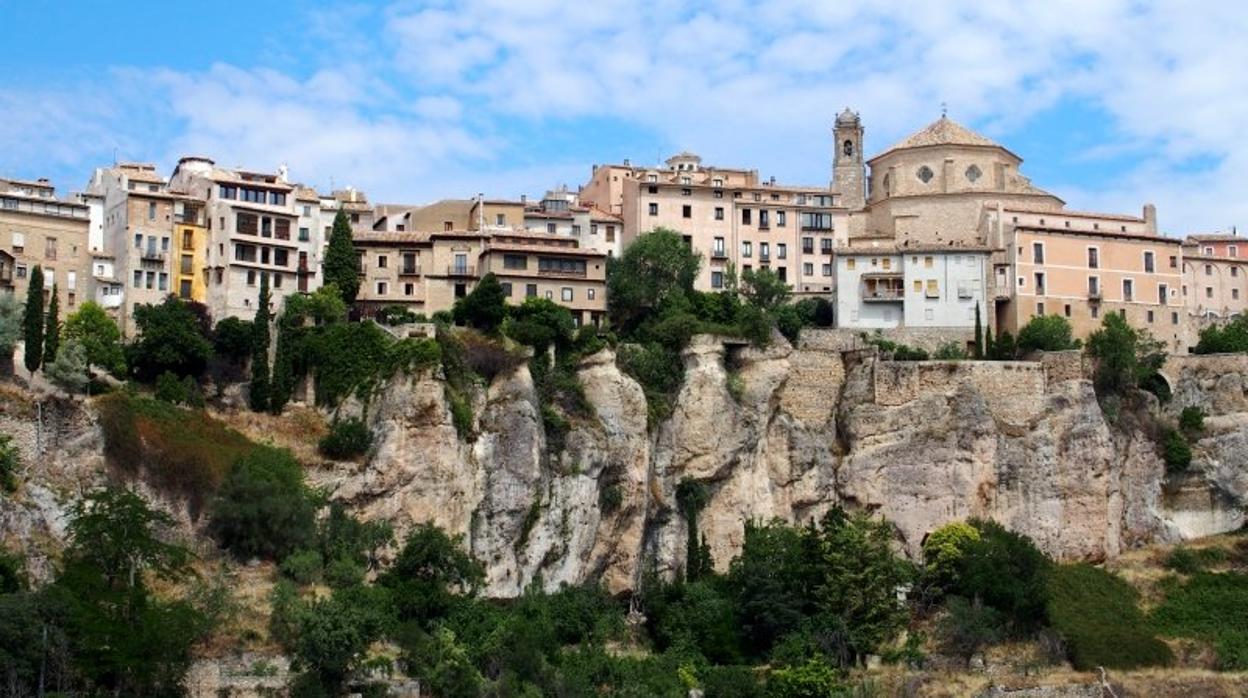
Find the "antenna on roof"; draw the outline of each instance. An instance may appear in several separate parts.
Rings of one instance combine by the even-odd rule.
[[[941,115],[942,119],[947,117],[947,103],[943,101],[941,103]]]

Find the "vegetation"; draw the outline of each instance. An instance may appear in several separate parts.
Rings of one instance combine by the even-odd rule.
[[[934,353],[932,357],[937,360],[954,361],[966,360],[969,357],[965,349],[960,343],[951,341],[941,344]]]
[[[17,489],[17,472],[20,465],[20,454],[16,445],[12,443],[12,436],[5,434],[0,434],[0,491],[10,493]]]
[[[1034,316],[1028,323],[1019,330],[1017,342],[1017,350],[1022,353],[1037,351],[1059,351],[1079,348],[1080,344],[1073,336],[1071,324],[1062,315],[1050,314]]]
[[[1221,326],[1214,325],[1201,330],[1199,334],[1199,340],[1193,351],[1197,354],[1226,353],[1238,353],[1248,351],[1248,318],[1240,316]]]
[[[202,308],[171,295],[159,304],[135,306],[134,317],[138,332],[137,340],[126,346],[126,361],[133,375],[145,382],[151,382],[167,370],[178,376],[200,377],[212,355],[212,344],[208,338],[208,331],[204,326]]]
[[[97,368],[105,370],[122,377],[126,370],[125,358],[120,341],[121,333],[115,322],[107,314],[101,306],[92,301],[87,301],[66,319],[62,333],[66,342],[78,342],[83,348],[88,369]]]
[[[1204,420],[1205,414],[1201,408],[1194,406],[1183,407],[1179,417],[1179,428],[1185,435],[1191,438],[1195,438],[1204,432]]]
[[[13,294],[0,294],[0,375],[12,375],[14,367],[12,358],[17,341],[23,336],[24,327],[23,320],[24,311]]]
[[[1192,451],[1183,432],[1173,429],[1166,429],[1163,434],[1161,445],[1162,455],[1166,465],[1167,473],[1181,473],[1186,471],[1192,462]]]
[[[54,282],[51,292],[43,327],[44,341],[42,360],[45,365],[49,364],[55,360],[60,346],[60,336],[61,326],[59,312],[58,287]]]
[[[1053,627],[1066,642],[1072,663],[1077,669],[1092,670],[1099,666],[1121,669],[1168,665],[1174,660],[1168,647],[1153,635],[1143,613],[1138,609],[1139,593],[1123,579],[1085,563],[1054,566],[1047,576],[1047,615]]]
[[[260,412],[268,410],[270,406],[270,387],[271,373],[269,363],[270,331],[271,314],[270,310],[271,300],[267,273],[262,273],[256,312],[252,325],[253,336],[251,342],[251,377],[248,394],[251,410]]]
[[[32,373],[42,365],[42,360],[44,340],[43,336],[45,319],[44,312],[44,298],[43,294],[44,284],[42,269],[40,265],[35,265],[30,272],[23,324],[23,336],[25,344],[24,353],[24,364],[28,371]]]
[[[331,424],[329,433],[319,441],[319,450],[327,457],[337,459],[349,459],[365,454],[371,446],[373,437],[366,424],[360,418],[349,418],[340,420],[336,420]]]
[[[1220,573],[1196,572],[1185,582],[1172,584],[1163,603],[1152,613],[1152,619],[1161,635],[1190,638],[1210,643],[1216,652],[1219,669],[1240,671],[1248,669],[1248,575],[1241,573]]]
[[[218,541],[237,558],[244,561],[254,558],[281,560],[294,551],[309,546],[315,527],[316,503],[303,481],[302,468],[289,452],[269,447],[257,447],[239,458],[222,484],[211,506],[209,530]]]
[[[69,340],[59,350],[54,348],[53,360],[45,362],[44,369],[45,376],[54,384],[70,393],[82,392],[88,385],[89,381],[87,358],[85,348],[76,340]]]
[[[1209,567],[1223,562],[1226,558],[1225,551],[1219,548],[1206,548],[1196,549],[1180,545],[1174,548],[1165,558],[1164,563],[1165,567],[1178,573],[1191,575],[1205,570]]]
[[[1134,329],[1119,313],[1106,313],[1101,327],[1088,337],[1087,352],[1095,359],[1094,384],[1100,395],[1123,395],[1128,391],[1146,385],[1157,373],[1165,361],[1164,347],[1145,331]]]
[[[981,317],[981,307],[977,302],[975,307],[974,328],[974,345],[972,358],[976,360],[982,360],[985,356],[984,329]]]
[[[360,284],[359,261],[353,243],[353,236],[349,220],[344,210],[340,207],[334,219],[322,264],[322,276],[325,286],[332,286],[344,304],[349,305],[353,303],[358,293]]]
[[[928,352],[920,348],[914,348],[904,344],[893,342],[884,338],[881,332],[877,330],[873,335],[863,335],[867,343],[875,346],[880,353],[887,355],[894,361],[925,361],[930,359]]]
[[[455,301],[452,312],[455,322],[469,326],[486,333],[494,333],[502,323],[506,315],[505,296],[501,285],[492,273],[486,273],[478,282],[472,292]]]

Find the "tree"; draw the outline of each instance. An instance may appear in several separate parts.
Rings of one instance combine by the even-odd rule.
[[[1098,393],[1120,395],[1138,387],[1157,373],[1165,361],[1164,348],[1147,333],[1131,327],[1120,313],[1107,313],[1100,328],[1088,337],[1087,353],[1095,359],[1094,382]]]
[[[453,602],[452,591],[458,591],[473,594],[484,580],[484,568],[462,549],[462,539],[448,537],[442,530],[431,524],[422,524],[411,530],[392,567],[378,578],[378,583],[391,590],[399,619],[403,621],[415,621],[429,627],[448,612]]]
[[[192,305],[170,295],[160,304],[144,304],[134,308],[134,317],[138,330],[138,339],[127,347],[127,362],[135,375],[142,380],[150,382],[166,370],[180,376],[200,376],[212,355],[212,346],[208,339],[200,316]]]
[[[972,519],[967,522],[977,530],[978,538],[964,540],[960,547],[963,553],[956,567],[955,582],[951,589],[954,593],[969,599],[977,599],[1003,613],[1022,631],[1033,629],[1044,620],[1045,576],[1051,565],[1049,558],[1024,535],[1009,531],[994,521]]]
[[[45,365],[55,360],[60,342],[60,329],[58,291],[57,285],[54,282],[47,310],[44,328],[44,347],[42,359]]]
[[[353,244],[353,235],[349,220],[344,210],[340,208],[335,216],[323,263],[323,280],[325,284],[334,284],[345,304],[350,305],[355,301],[360,284],[359,260]]]
[[[975,328],[973,358],[977,360],[982,360],[985,355],[984,333],[981,318],[981,314],[980,305],[977,303],[975,307]]]
[[[688,298],[701,265],[701,259],[679,233],[665,228],[657,228],[642,235],[627,247],[617,261],[608,260],[608,302],[613,323],[627,332],[632,330],[641,320],[651,315],[674,297]]]
[[[39,265],[35,265],[30,274],[23,322],[25,347],[24,362],[27,369],[32,373],[38,369],[42,362],[43,347],[44,339],[43,335],[45,318],[44,313],[44,285],[42,269]]]
[[[493,273],[487,273],[479,281],[473,291],[455,302],[452,312],[456,322],[470,326],[487,333],[493,333],[503,321],[507,313],[506,298],[501,285]]]
[[[255,334],[252,322],[235,317],[227,317],[218,322],[214,328],[213,335],[213,345],[215,354],[238,364],[243,363],[246,358],[251,355]]]
[[[994,344],[992,327],[988,325],[985,329],[983,356],[984,359],[993,360],[995,359],[996,351]]]
[[[270,338],[270,294],[267,272],[261,275],[260,292],[255,317],[252,324],[253,334],[252,346],[251,379],[249,394],[250,407],[254,411],[266,411],[269,406],[270,380],[269,356]]]
[[[20,453],[16,445],[12,443],[12,436],[5,434],[0,434],[0,491],[11,492],[17,488],[17,471],[20,464]]]
[[[101,306],[93,301],[87,301],[76,311],[68,316],[64,324],[63,333],[66,342],[75,341],[83,348],[88,368],[93,367],[101,368],[117,375],[123,375],[125,371],[125,357],[120,341],[121,335],[118,327]]]
[[[1014,338],[1007,329],[998,333],[993,349],[993,354],[992,359],[1000,361],[1010,361],[1016,359],[1016,346]]]
[[[1017,346],[1019,352],[1024,353],[1034,351],[1060,351],[1078,348],[1079,343],[1073,339],[1071,324],[1063,316],[1052,314],[1034,316],[1019,332]]]
[[[13,362],[14,347],[23,334],[23,311],[13,294],[9,293],[0,294],[0,375],[12,375],[14,369]]]
[[[512,308],[504,329],[505,333],[519,343],[531,346],[539,351],[543,351],[552,344],[561,349],[566,348],[572,340],[575,324],[568,309],[548,299],[533,297],[527,299],[519,306]]]
[[[297,549],[308,547],[314,539],[316,506],[304,482],[302,468],[288,451],[269,447],[258,447],[234,464],[219,490],[210,510],[209,530],[216,539],[239,560],[258,558],[279,561]]]
[[[81,392],[86,388],[89,382],[88,368],[85,349],[78,340],[71,339],[55,354],[55,358],[50,362],[45,363],[44,368],[45,376],[52,382],[70,393]]]
[[[1248,351],[1248,318],[1242,315],[1221,326],[1210,326],[1200,331],[1198,344],[1193,351],[1198,354],[1221,353],[1232,353]]]
[[[772,312],[788,301],[791,293],[788,283],[780,278],[775,272],[768,268],[762,268],[756,271],[747,269],[742,275],[743,288],[741,293],[749,304],[766,312]]]

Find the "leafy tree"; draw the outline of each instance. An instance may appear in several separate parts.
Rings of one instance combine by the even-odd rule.
[[[742,660],[741,642],[735,609],[731,598],[721,592],[713,579],[693,583],[671,585],[662,592],[665,597],[661,602],[647,607],[647,614],[656,616],[655,635],[659,648],[694,648],[714,664],[739,664]]]
[[[1199,340],[1193,351],[1197,354],[1224,353],[1235,353],[1248,351],[1248,317],[1240,316],[1221,326],[1210,326],[1200,331]]]
[[[256,557],[280,561],[295,550],[308,547],[312,543],[315,530],[316,505],[304,482],[301,467],[288,451],[269,447],[258,447],[237,462],[223,483],[211,507],[209,529],[222,545],[241,561]]]
[[[975,321],[973,358],[977,360],[981,360],[985,357],[984,329],[982,323],[980,305],[977,303],[975,307]]]
[[[781,637],[798,629],[814,609],[812,591],[818,584],[818,552],[813,536],[804,535],[802,530],[776,523],[762,525],[746,521],[743,551],[731,564],[727,582],[738,616],[746,651],[756,657],[764,656]]]
[[[174,523],[169,515],[151,509],[141,497],[124,489],[108,488],[96,492],[74,507],[69,528],[70,540],[62,572],[50,593],[67,609],[68,635],[72,644],[75,667],[99,690],[121,695],[169,695],[177,693],[190,662],[190,646],[208,630],[207,617],[186,601],[162,601],[152,596],[147,586],[148,575],[167,581],[179,580],[189,572],[190,551],[165,540]]]
[[[967,354],[962,345],[957,342],[951,341],[942,344],[937,348],[932,357],[937,360],[958,361],[968,359]]]
[[[981,540],[978,529],[966,522],[957,521],[945,525],[928,535],[922,545],[925,580],[944,591],[959,589],[959,571],[963,560],[972,545]]]
[[[764,311],[770,312],[775,310],[788,301],[791,291],[787,282],[780,279],[776,273],[768,268],[762,268],[758,270],[746,270],[741,276],[743,284],[742,294],[749,304]]]
[[[329,433],[319,441],[319,449],[326,457],[337,459],[347,459],[362,455],[367,452],[372,443],[372,435],[366,424],[359,418],[349,418],[342,420],[336,420],[331,424]]]
[[[57,285],[54,283],[52,288],[44,325],[44,347],[42,359],[45,365],[55,360],[60,342],[60,328],[58,290]]]
[[[87,387],[89,380],[86,351],[82,344],[76,340],[71,339],[67,341],[60,351],[55,353],[53,361],[45,362],[44,368],[45,376],[53,383],[71,393],[81,392]]]
[[[487,273],[479,281],[473,291],[456,301],[452,310],[455,321],[492,334],[502,323],[507,313],[506,298],[501,285],[493,273]]]
[[[25,590],[27,585],[24,559],[18,555],[6,552],[0,549],[0,595],[16,593]]]
[[[0,375],[12,375],[14,369],[13,362],[14,347],[19,339],[23,336],[24,328],[23,317],[24,311],[12,293],[0,294]]]
[[[444,616],[452,606],[454,590],[473,594],[484,580],[484,571],[481,565],[462,549],[461,539],[448,537],[442,530],[431,524],[422,524],[411,530],[392,567],[378,578],[378,583],[391,590],[400,620],[429,624]]]
[[[1192,450],[1182,432],[1174,429],[1166,429],[1162,441],[1162,453],[1168,473],[1180,473],[1186,471],[1192,462]]]
[[[627,333],[643,319],[652,314],[674,297],[687,298],[691,292],[701,264],[701,256],[694,252],[679,233],[665,228],[657,228],[642,235],[627,247],[617,261],[608,260],[608,302],[612,320]]]
[[[127,362],[135,375],[142,380],[150,382],[166,370],[180,376],[200,376],[212,354],[212,346],[207,337],[201,316],[191,304],[170,295],[159,304],[145,304],[134,307],[134,317],[138,330],[138,339],[127,347]]]
[[[1014,336],[1007,330],[998,333],[996,340],[994,344],[991,359],[1001,361],[1011,361],[1015,359],[1017,354]]]
[[[1101,328],[1092,333],[1088,338],[1087,351],[1096,361],[1094,373],[1094,383],[1099,393],[1121,395],[1138,387],[1157,373],[1165,361],[1164,348],[1145,331],[1135,330],[1119,313],[1107,313],[1103,319]]]
[[[384,636],[391,626],[389,597],[384,588],[358,586],[338,590],[328,599],[314,600],[299,612],[293,648],[296,668],[305,670],[328,695],[338,695],[343,685],[364,658],[370,645]]]
[[[1042,351],[1058,351],[1078,348],[1078,342],[1073,339],[1071,325],[1063,316],[1052,314],[1034,316],[1019,332],[1017,346],[1019,352]]]
[[[252,322],[233,317],[227,317],[218,322],[214,328],[213,335],[213,347],[216,355],[230,360],[236,363],[243,363],[246,358],[251,355],[255,334]]]
[[[985,605],[977,598],[970,601],[957,595],[949,598],[946,608],[946,613],[939,626],[942,643],[947,651],[962,657],[968,659],[985,647],[999,642],[1005,639],[1005,617],[1000,611]]]
[[[800,315],[804,325],[822,327],[831,327],[834,323],[834,317],[835,313],[833,305],[826,298],[821,297],[805,298],[794,304]]]
[[[848,688],[842,680],[842,674],[820,658],[811,658],[804,663],[796,666],[780,668],[772,672],[768,680],[768,697],[773,698],[822,698],[827,696],[846,695]]]
[[[685,576],[688,581],[694,581],[713,572],[709,549],[704,542],[699,543],[697,516],[709,501],[709,493],[705,483],[688,478],[681,481],[676,488],[676,498],[686,522],[687,536],[687,548]]]
[[[76,341],[83,347],[88,368],[98,367],[118,375],[125,374],[125,358],[120,342],[121,334],[116,324],[100,305],[92,301],[87,301],[76,311],[68,316],[64,325],[63,334],[66,341]]]
[[[533,297],[527,299],[520,305],[511,309],[510,315],[504,327],[505,334],[520,343],[532,346],[540,352],[553,344],[560,349],[565,348],[571,343],[575,326],[570,310],[548,299]]]
[[[332,284],[339,293],[342,300],[347,306],[353,304],[359,291],[360,282],[359,261],[353,243],[353,235],[349,220],[344,210],[340,208],[335,216],[323,263],[323,280],[326,285]]]
[[[268,354],[270,345],[270,307],[271,301],[267,274],[261,274],[261,281],[256,313],[252,324],[253,334],[252,344],[251,380],[249,390],[249,398],[250,406],[253,411],[266,411],[269,407],[270,377],[269,358]]]
[[[44,283],[42,270],[39,265],[35,265],[30,274],[23,322],[25,346],[24,361],[27,370],[33,373],[42,363],[42,359],[44,339]]]
[[[977,599],[1005,614],[1018,630],[1034,629],[1043,621],[1045,600],[1044,577],[1052,562],[1026,536],[1009,531],[996,522],[972,518],[968,523],[977,530],[979,537],[966,543],[965,552],[957,568],[956,583],[951,589],[957,594],[970,599]]]

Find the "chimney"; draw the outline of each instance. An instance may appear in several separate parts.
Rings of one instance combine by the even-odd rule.
[[[1156,207],[1151,203],[1146,203],[1143,208],[1143,215],[1146,231],[1150,234],[1157,235],[1157,226]]]
[[[630,159],[626,157],[623,161],[623,165],[626,167],[630,167],[631,166]]]
[[[520,197],[520,201],[522,205],[526,205],[527,203],[527,194],[521,194]]]
[[[769,185],[774,186],[776,182],[775,176],[770,176],[769,181]]]

